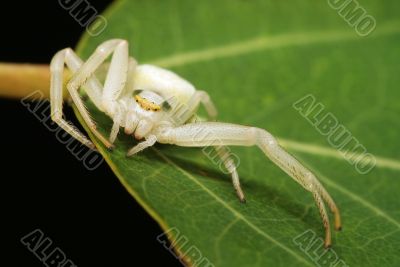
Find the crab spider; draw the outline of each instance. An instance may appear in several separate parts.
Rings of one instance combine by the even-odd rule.
[[[51,117],[58,125],[75,138],[90,148],[94,149],[94,144],[73,126],[63,119],[62,115],[63,75],[65,65],[71,70],[72,76],[67,84],[67,89],[73,102],[92,132],[107,148],[111,149],[120,129],[124,129],[125,134],[132,135],[138,140],[143,140],[128,151],[126,155],[131,156],[155,144],[156,142],[188,147],[216,146],[220,156],[224,158],[225,166],[232,176],[233,185],[240,200],[245,201],[243,192],[241,188],[237,171],[232,159],[223,152],[225,146],[258,146],[267,157],[297,182],[313,195],[321,216],[325,230],[325,247],[329,247],[331,243],[331,234],[329,221],[324,202],[325,201],[335,216],[335,227],[338,231],[341,227],[339,211],[335,203],[328,193],[313,174],[292,156],[279,146],[278,142],[270,133],[263,129],[214,121],[217,113],[214,105],[206,92],[197,90],[192,84],[170,71],[151,65],[138,65],[135,59],[128,55],[128,44],[126,40],[112,39],[101,44],[85,63],[69,48],[64,49],[55,54],[50,64],[51,76],[50,98],[51,104]],[[97,108],[108,115],[114,121],[109,138],[104,136],[96,129],[96,125],[85,106],[78,91],[82,86],[88,96]],[[96,77],[95,72],[112,53],[112,57],[103,86]],[[193,117],[202,103],[209,116],[209,122],[192,122]]]

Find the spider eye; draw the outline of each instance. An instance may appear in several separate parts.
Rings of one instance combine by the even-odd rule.
[[[134,89],[133,96],[135,96],[141,93],[143,90],[139,89],[135,90]]]
[[[166,101],[163,101],[162,104],[162,109],[166,111],[169,111],[171,109],[171,105]]]

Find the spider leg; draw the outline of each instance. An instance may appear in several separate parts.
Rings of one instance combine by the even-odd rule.
[[[223,162],[225,167],[231,175],[233,185],[238,197],[241,203],[242,202],[246,202],[245,197],[245,196],[241,187],[239,177],[235,163],[232,158],[232,157],[229,152],[225,146],[216,146],[215,149],[216,150],[218,155],[221,159]]]
[[[199,105],[202,104],[207,112],[208,117],[211,121],[215,121],[217,114],[217,110],[215,106],[207,92],[199,90],[197,90],[193,95],[185,107],[185,111],[182,117],[178,118],[183,122],[186,122],[192,116],[196,113]],[[239,177],[235,164],[227,148],[223,146],[216,146],[215,148],[217,155],[221,158],[224,165],[231,175],[233,185],[240,201],[245,203],[245,197],[242,189],[240,184]]]
[[[115,114],[118,112],[123,112],[117,108],[117,100],[125,85],[127,77],[128,63],[128,43],[124,40],[114,39],[102,43],[73,76],[67,86],[74,101],[83,118],[93,132],[104,144],[109,149],[113,147],[113,142],[115,139],[118,132],[122,114]],[[107,140],[101,133],[96,130],[96,126],[85,108],[82,101],[79,97],[78,88],[82,86],[93,74],[99,67],[113,52],[114,52],[106,78],[101,98],[101,104],[104,110],[114,121],[113,131],[111,133],[112,141]]]
[[[122,124],[123,116],[122,110],[117,105],[115,114],[113,118],[113,123],[109,138],[110,142],[113,143],[114,143],[116,139],[119,132],[120,125]]]
[[[105,80],[103,93],[102,97],[103,105],[105,106],[109,113],[113,113],[116,102],[118,98],[122,93],[126,83],[127,82],[128,70],[129,67],[133,68],[137,65],[132,66],[132,61],[129,60],[128,41],[115,39],[102,44],[103,48],[97,49],[93,55],[94,63],[100,59],[103,61],[108,57],[110,53],[114,52],[111,61],[109,69]]]
[[[321,185],[319,189],[319,192],[322,198],[325,200],[329,207],[331,211],[334,215],[334,226],[335,230],[340,231],[342,228],[341,219],[339,210],[336,205],[334,201],[324,187]]]
[[[114,143],[119,132],[120,127],[125,118],[125,133],[130,134],[134,132],[135,126],[133,122],[134,117],[130,112],[127,116],[123,117],[126,112],[122,106],[115,105],[115,114],[113,118],[113,124],[109,139],[111,143]],[[132,95],[134,89],[133,82],[133,74],[137,64],[136,60],[132,58],[129,58],[126,85],[120,92],[117,92],[121,98],[128,95]],[[113,99],[106,96],[106,101],[110,101],[112,104]]]
[[[238,173],[234,162],[228,150],[225,146],[216,146],[215,149],[218,155],[223,162],[225,167],[231,175],[233,185],[238,197],[241,202],[245,203],[245,197],[243,191],[241,187]],[[208,117],[211,121],[215,121],[217,114],[217,110],[209,95],[204,91],[196,91],[195,93],[189,102],[188,106],[192,108],[191,112],[196,112],[198,104],[202,104],[207,112]]]
[[[157,137],[154,135],[148,135],[150,136],[146,137],[146,140],[141,142],[132,148],[127,152],[126,156],[131,156],[149,147],[154,145],[157,141]]]
[[[183,108],[185,112],[173,114],[175,116],[180,116],[177,118],[175,118],[175,121],[180,121],[178,122],[184,123],[186,122],[196,113],[198,108],[200,104],[204,104],[203,105],[207,113],[210,120],[215,120],[217,115],[217,111],[215,106],[211,100],[209,96],[205,91],[197,90],[193,95],[188,102]]]
[[[320,214],[325,230],[325,239],[324,243],[326,248],[330,247],[331,245],[331,233],[329,219],[328,215],[326,211],[324,203],[320,195],[320,194],[315,191],[314,190],[313,194],[316,204],[319,210]]]
[[[325,246],[328,247],[331,243],[330,229],[328,219],[322,199],[328,202],[330,208],[334,211],[336,228],[340,228],[340,218],[339,211],[334,203],[332,199],[314,175],[292,156],[282,148],[279,145],[276,139],[268,132],[259,128],[244,126],[226,123],[212,122],[201,122],[197,123],[188,124],[174,128],[167,128],[159,132],[157,136],[158,142],[163,143],[168,143],[181,146],[194,147],[211,146],[216,144],[223,145],[251,146],[256,145],[262,150],[267,157],[307,190],[313,194],[323,220],[326,233],[325,240]]]
[[[92,142],[88,140],[86,136],[84,135],[72,125],[62,118],[62,111],[63,99],[62,95],[63,91],[63,81],[64,65],[66,64],[69,69],[74,73],[79,70],[83,62],[69,47],[58,52],[53,58],[50,65],[51,75],[50,97],[51,107],[51,119],[72,136],[79,141],[90,148],[94,149],[95,148]],[[95,77],[91,77],[85,85],[85,90],[96,106],[101,110],[101,85]]]

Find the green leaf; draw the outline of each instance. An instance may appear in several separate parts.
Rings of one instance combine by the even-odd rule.
[[[99,149],[121,182],[132,195],[165,230],[175,227],[169,236],[173,241],[185,236],[189,242],[174,244],[182,256],[194,245],[214,266],[328,266],[334,254],[349,266],[400,266],[400,212],[398,199],[400,162],[399,141],[400,128],[399,111],[400,55],[399,50],[400,38],[399,1],[385,1],[359,0],[360,5],[377,21],[375,32],[363,38],[325,1],[268,1],[208,0],[196,1],[172,0],[118,1],[105,14],[108,24],[106,30],[97,37],[84,36],[79,47],[80,54],[86,59],[100,43],[110,38],[124,38],[130,42],[130,53],[141,63],[152,63],[171,69],[190,81],[198,88],[208,91],[218,108],[220,121],[257,126],[266,129],[279,138],[281,144],[314,172],[336,201],[342,212],[343,231],[333,233],[333,249],[318,260],[313,247],[306,251],[302,250],[310,240],[316,240],[324,234],[322,224],[312,196],[272,163],[255,147],[231,148],[240,158],[239,172],[247,200],[246,204],[240,204],[232,188],[229,176],[224,174],[204,154],[201,149],[184,148],[160,144],[132,158],[126,158],[124,153],[137,142],[131,137],[120,134],[114,151],[108,152],[95,140]],[[363,176],[337,151],[329,145],[328,140],[291,105],[307,94],[311,94],[323,105],[325,114],[331,112],[377,160],[376,168]],[[103,133],[108,135],[111,128],[111,120],[88,103],[88,107]],[[194,266],[198,256],[191,254],[184,257]]]

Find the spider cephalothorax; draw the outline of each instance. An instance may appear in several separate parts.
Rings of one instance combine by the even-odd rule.
[[[142,141],[127,152],[128,157],[158,142],[168,144],[190,147],[217,146],[219,151],[223,150],[224,146],[232,145],[241,146],[258,146],[266,156],[308,191],[312,193],[319,209],[325,229],[325,247],[330,246],[331,240],[330,225],[324,202],[326,202],[335,217],[335,228],[340,230],[341,224],[339,210],[330,196],[314,175],[292,156],[279,146],[278,142],[270,133],[263,129],[214,121],[216,116],[216,109],[206,92],[197,90],[193,85],[171,71],[151,65],[138,65],[135,59],[128,55],[128,43],[124,40],[114,39],[105,42],[99,46],[88,60],[84,62],[69,48],[59,51],[53,58],[51,64],[51,86],[50,90],[51,106],[51,117],[62,128],[88,147],[94,148],[93,143],[71,125],[62,118],[63,72],[65,63],[74,75],[66,86],[70,95],[77,108],[95,136],[108,148],[112,148],[121,126],[126,134],[132,135],[137,139]],[[96,107],[108,115],[114,121],[109,138],[104,137],[97,129],[77,90],[82,86]],[[233,185],[240,200],[244,202],[244,195],[239,182],[239,177],[235,166],[229,155],[223,154],[225,166],[232,176]],[[113,54],[104,85],[100,83],[94,73],[99,67],[113,52]],[[192,122],[191,118],[195,115],[200,104],[204,106],[211,122]],[[204,131],[208,134],[198,134]]]

